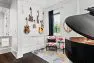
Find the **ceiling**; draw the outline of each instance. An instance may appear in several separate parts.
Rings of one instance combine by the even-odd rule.
[[[38,3],[39,3],[38,1],[42,2],[41,3],[42,4],[46,7],[48,7],[56,4],[62,1],[65,1],[63,0],[31,0],[34,1]],[[0,6],[2,6],[8,8],[9,8],[12,0],[0,0]]]
[[[0,6],[7,8],[9,8],[12,0],[0,0]]]

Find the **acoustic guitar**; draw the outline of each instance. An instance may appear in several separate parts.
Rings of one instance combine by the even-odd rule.
[[[24,33],[26,34],[30,33],[30,29],[28,24],[27,17],[26,18],[26,25],[24,27]]]
[[[39,30],[38,31],[40,34],[44,32],[44,28],[43,27],[39,27]]]

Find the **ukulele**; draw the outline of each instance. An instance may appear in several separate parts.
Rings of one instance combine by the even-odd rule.
[[[30,29],[28,24],[27,17],[26,18],[26,25],[24,27],[24,33],[26,34],[30,33]]]
[[[31,6],[30,8],[30,12],[29,17],[29,21],[33,22],[32,10]]]

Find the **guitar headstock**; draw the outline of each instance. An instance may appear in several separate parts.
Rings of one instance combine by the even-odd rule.
[[[27,16],[25,20],[27,21]]]
[[[30,9],[31,10],[32,10],[31,6]]]

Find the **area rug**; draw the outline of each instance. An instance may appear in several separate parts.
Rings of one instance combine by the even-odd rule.
[[[42,52],[38,52],[37,56],[38,56],[47,61],[50,63],[64,63],[63,56],[63,52],[61,55],[60,52],[55,52],[57,51],[53,52],[55,51],[40,51]]]

